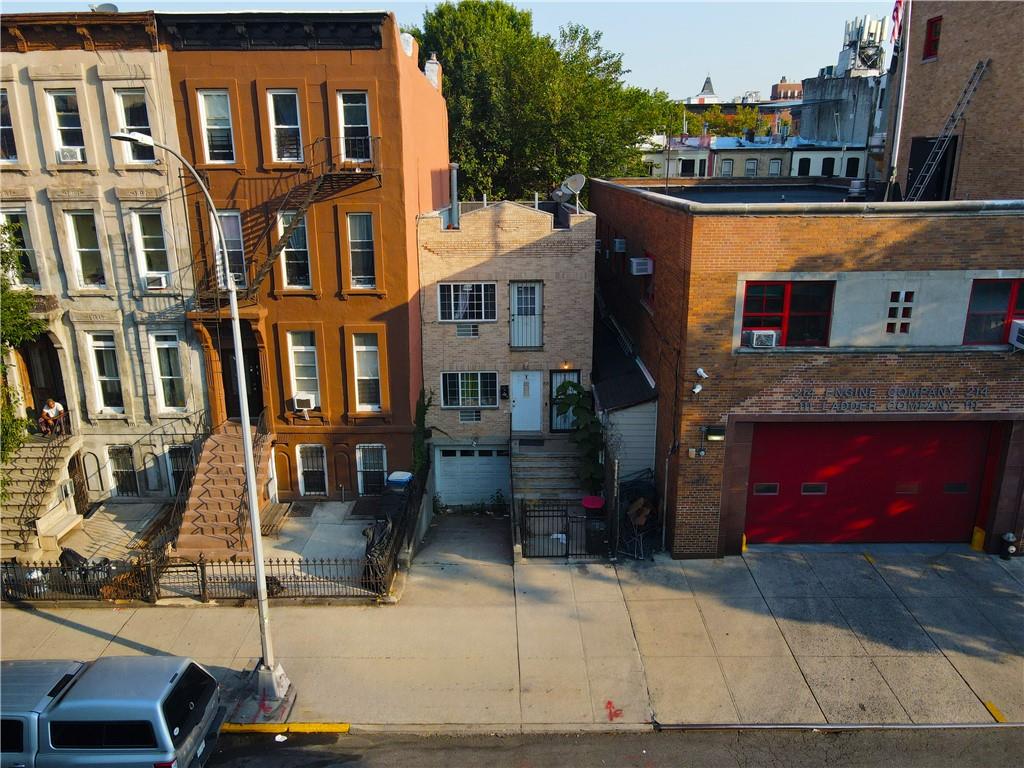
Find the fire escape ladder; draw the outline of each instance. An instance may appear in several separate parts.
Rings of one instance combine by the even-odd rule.
[[[267,256],[259,266],[245,293],[246,298],[255,297],[260,286],[273,269],[279,256],[286,246],[294,230],[302,224],[306,213],[317,198],[328,176],[321,174],[306,184],[290,190],[281,205],[272,217],[267,227],[261,235],[257,248],[269,239],[271,231],[277,227],[281,214],[285,212],[293,212],[293,217],[270,248]],[[291,201],[295,192],[296,201]]]
[[[906,197],[906,201],[918,201],[929,183],[943,158],[954,132],[992,59],[985,59],[977,63],[958,99],[951,114],[947,119],[939,135],[934,142],[927,158]]]

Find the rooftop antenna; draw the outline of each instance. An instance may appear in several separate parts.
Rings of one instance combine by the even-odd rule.
[[[586,176],[582,174],[574,174],[569,177],[562,183],[562,187],[575,196],[575,212],[579,215],[579,195],[585,184],[586,180]]]

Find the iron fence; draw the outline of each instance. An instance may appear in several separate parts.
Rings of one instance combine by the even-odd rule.
[[[520,518],[523,528],[522,544],[524,557],[588,557],[590,554],[588,546],[588,521],[582,508],[576,508],[568,502],[556,500],[522,500],[520,506]]]

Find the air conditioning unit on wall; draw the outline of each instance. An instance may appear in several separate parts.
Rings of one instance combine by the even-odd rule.
[[[62,164],[81,163],[85,162],[84,147],[62,147],[57,150],[57,161]]]
[[[152,274],[146,276],[145,280],[147,289],[151,290],[160,289],[165,289],[168,282],[167,275],[161,274]]]
[[[308,411],[315,407],[314,398],[307,394],[302,394],[294,396],[293,400],[294,410],[301,413],[304,418],[308,419]]]
[[[653,274],[654,265],[652,259],[648,258],[630,258],[630,271],[631,275],[638,276],[649,275]]]
[[[1009,340],[1010,345],[1016,349],[1024,350],[1024,320],[1013,320],[1010,327]]]
[[[741,342],[743,346],[754,348],[775,348],[778,344],[778,332],[773,330],[753,330],[742,332]]]

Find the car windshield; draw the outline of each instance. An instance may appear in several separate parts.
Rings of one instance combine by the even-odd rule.
[[[201,720],[208,704],[216,689],[216,680],[196,664],[191,664],[177,682],[162,704],[163,715],[175,748],[179,747]]]

